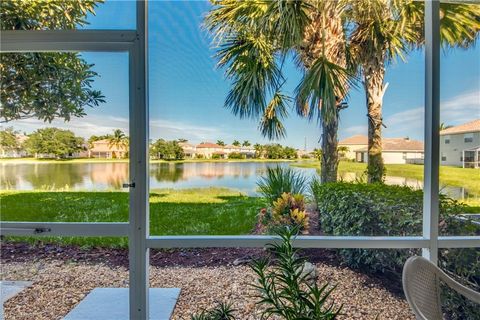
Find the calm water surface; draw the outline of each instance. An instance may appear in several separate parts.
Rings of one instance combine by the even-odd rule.
[[[128,163],[112,162],[104,163],[0,163],[0,185],[2,189],[22,190],[122,190],[122,184],[129,181],[128,172]],[[255,195],[257,178],[266,172],[268,167],[283,166],[289,166],[286,162],[193,162],[189,163],[150,163],[150,188],[184,188],[225,187],[239,190],[251,195]],[[386,176],[386,184],[407,185],[414,188],[422,188],[422,181],[410,178]],[[442,192],[457,199],[472,197],[478,198],[480,195],[471,195],[463,187],[442,187]],[[351,181],[361,178],[355,173],[341,174],[341,179],[345,181]],[[316,176],[316,169],[304,168],[295,168],[310,177]]]

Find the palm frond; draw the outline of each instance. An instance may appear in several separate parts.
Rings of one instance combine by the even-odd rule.
[[[320,57],[305,74],[295,91],[296,95],[296,109],[298,114],[312,119],[316,117],[326,123],[332,120],[337,111],[338,97],[346,97],[349,87],[354,87],[353,76],[347,69],[331,62],[326,57]]]
[[[282,138],[286,136],[286,132],[285,128],[281,122],[289,115],[287,109],[292,100],[289,96],[283,94],[279,91],[276,91],[271,100],[265,109],[265,111],[260,123],[259,128],[263,136],[267,137],[270,139],[278,139]]]
[[[265,12],[260,22],[263,32],[270,35],[275,40],[282,51],[286,51],[297,46],[303,39],[305,26],[310,22],[309,12],[315,8],[310,1],[286,0],[270,0]]]
[[[254,29],[259,27],[258,19],[263,16],[270,2],[267,0],[246,0],[242,1],[232,0],[211,0],[212,5],[214,6],[205,17],[203,26],[212,34],[215,36],[214,43],[221,43],[224,37],[234,34],[239,30],[246,29]]]
[[[267,38],[261,35],[253,35],[246,33],[226,38],[224,42],[221,46],[217,54],[219,61],[218,66],[226,68],[226,77],[232,80],[232,85],[225,101],[225,107],[229,108],[233,113],[241,118],[257,118],[264,113],[266,106],[266,98],[268,93],[272,94],[277,91],[282,80],[282,74],[276,63],[275,51],[272,45]]]

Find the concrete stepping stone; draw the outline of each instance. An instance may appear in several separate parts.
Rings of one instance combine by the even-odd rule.
[[[128,303],[129,293],[128,288],[94,288],[63,320],[129,320],[129,301]],[[180,292],[180,288],[149,288],[149,300],[150,320],[166,320],[170,319],[179,296]]]
[[[3,313],[3,306],[5,302],[9,299],[13,297],[29,286],[33,283],[29,281],[0,281],[0,291],[1,301],[2,305],[0,313],[0,320],[4,320]]]

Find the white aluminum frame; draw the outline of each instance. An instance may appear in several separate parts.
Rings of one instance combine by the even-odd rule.
[[[135,187],[130,189],[130,217],[127,223],[0,222],[0,235],[22,236],[29,235],[40,236],[129,236],[130,286],[130,319],[148,320],[149,248],[224,247],[261,247],[277,238],[270,236],[149,236],[149,204],[148,200],[149,188],[148,165],[148,112],[147,5],[146,0],[137,0],[137,21],[136,30],[65,30],[43,31],[1,31],[0,52],[81,51],[114,52],[122,51],[129,53],[130,133],[130,178]],[[306,248],[384,248],[388,249],[413,248],[422,248],[423,254],[433,262],[437,261],[438,248],[451,248],[480,247],[480,237],[476,236],[468,237],[464,236],[438,237],[439,200],[438,196],[439,142],[438,132],[439,122],[439,85],[440,73],[439,56],[440,48],[439,25],[439,0],[427,0],[425,15],[426,56],[425,73],[425,144],[423,236],[389,237],[321,236],[299,236],[295,241],[295,246]]]

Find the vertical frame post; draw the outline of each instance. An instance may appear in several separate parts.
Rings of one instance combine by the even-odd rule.
[[[436,264],[438,259],[438,233],[439,211],[439,135],[440,113],[440,4],[439,0],[426,0],[425,3],[425,106],[425,154],[424,177],[423,220],[423,237],[429,240],[429,248],[422,249],[422,255],[432,262]]]
[[[129,56],[130,88],[130,172],[134,185],[130,190],[130,210],[129,251],[129,305],[130,319],[141,320],[147,320],[149,316],[149,250],[146,243],[149,232],[149,207],[148,196],[149,192],[148,173],[148,103],[147,30],[147,2],[143,0],[137,0],[136,4],[136,30],[137,34],[134,46]]]

